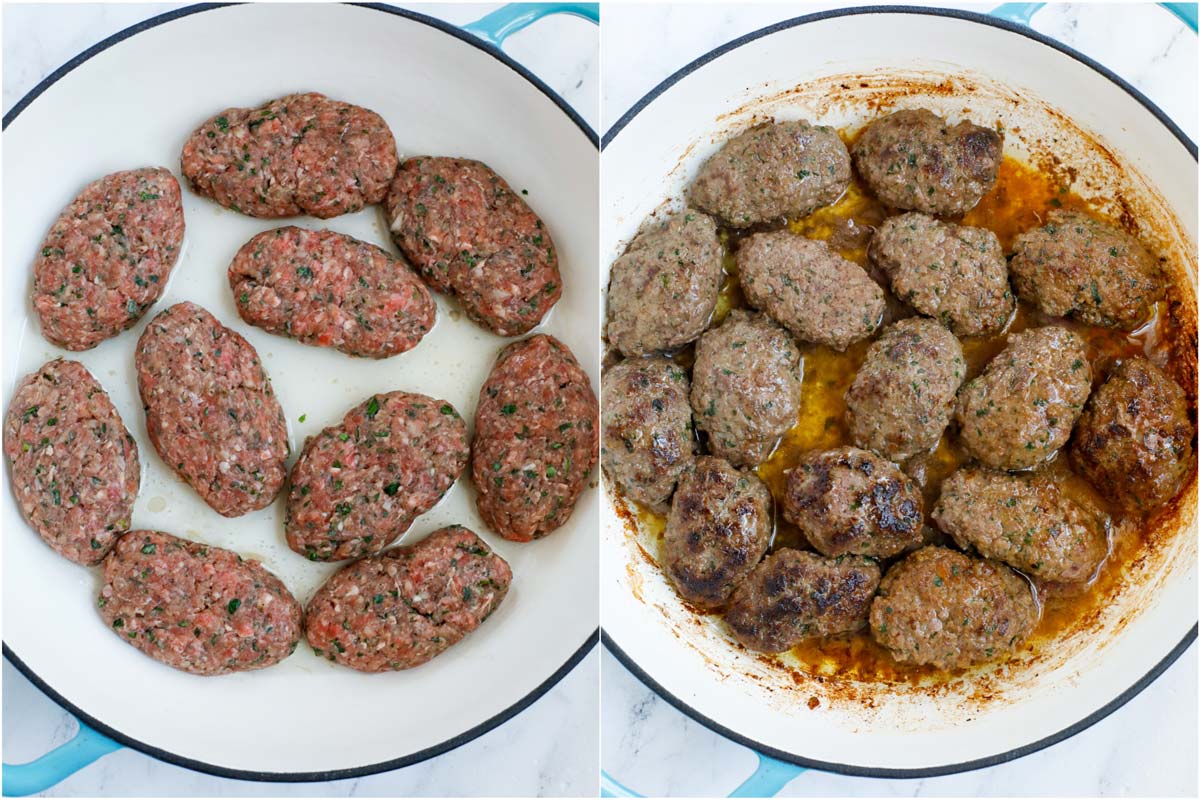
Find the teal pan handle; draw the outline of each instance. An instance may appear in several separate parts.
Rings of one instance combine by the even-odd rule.
[[[731,793],[728,797],[773,797],[795,778],[807,769],[760,753],[756,753],[759,761],[757,768],[746,780]]]
[[[989,15],[1008,21],[1029,26],[1032,18],[1046,3],[1005,3],[995,8]],[[1194,32],[1197,32],[1197,3],[1177,3],[1166,2],[1158,4],[1179,19]]]
[[[594,23],[599,24],[599,3],[565,2],[563,3],[509,3],[483,17],[475,22],[464,25],[463,29],[499,48],[508,37],[546,16],[558,14],[567,14],[584,18]]]
[[[75,737],[32,762],[18,765],[4,764],[2,777],[3,795],[8,797],[25,796],[46,790],[105,755],[121,748],[121,745],[79,722],[79,729]]]

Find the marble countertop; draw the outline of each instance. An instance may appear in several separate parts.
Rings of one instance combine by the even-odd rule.
[[[545,696],[498,728],[449,753],[414,766],[362,779],[310,784],[266,784],[222,779],[166,764],[127,748],[111,753],[46,792],[50,796],[467,796],[473,795],[540,796],[591,796],[598,787],[598,727],[578,722],[598,718],[599,652],[597,648]],[[76,4],[68,5],[4,5],[4,51],[3,107],[6,112],[51,71],[93,44],[129,26],[179,6],[175,4]],[[551,17],[510,38],[504,49],[575,107],[594,130],[599,122],[598,36],[594,25],[575,18]],[[5,661],[3,668],[3,754],[5,762],[24,763],[72,738],[77,728],[72,718]],[[415,9],[457,24],[466,24],[497,8],[499,4],[428,4]]]
[[[1109,717],[1069,740],[1008,764],[952,776],[915,780],[863,779],[809,770],[790,782],[781,796],[964,796],[997,795],[1094,796],[1099,795],[1197,796],[1197,648],[1195,644],[1146,690]],[[627,789],[645,795],[724,796],[752,774],[758,761],[752,751],[720,736],[676,710],[631,674],[607,651],[602,661],[602,763],[605,773]],[[604,66],[602,105],[603,130],[611,126],[640,98],[681,67],[719,45],[783,19],[836,7],[832,4],[723,4],[605,5],[601,55]],[[1033,16],[1032,27],[1100,61],[1137,87],[1174,119],[1194,142],[1197,135],[1197,36],[1164,8],[1148,3],[1139,5],[1051,4]],[[993,5],[925,3],[987,12]]]

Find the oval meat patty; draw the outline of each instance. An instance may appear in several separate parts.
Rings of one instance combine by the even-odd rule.
[[[734,310],[720,327],[708,330],[699,340],[693,372],[691,403],[697,426],[708,435],[708,448],[712,454],[725,458],[736,466],[755,466],[767,458],[781,435],[796,423],[800,404],[802,377],[800,352],[795,342],[785,330],[765,316]]]
[[[1135,238],[1109,224],[1075,211],[1056,210],[1050,212],[1043,227],[1021,233],[1014,242],[1014,254],[1010,264],[1015,289],[1020,297],[1035,304],[1045,313],[1052,316],[1070,316],[1086,324],[1132,330],[1149,316],[1151,305],[1163,297],[1165,286],[1157,261]]]
[[[782,324],[801,340],[827,345],[839,351],[873,333],[881,321],[885,307],[885,292],[860,266],[842,257],[825,243],[784,231],[754,234],[741,244],[736,255],[741,286],[748,302]]]
[[[954,126],[926,109],[898,111],[878,119],[868,125],[852,148],[854,166],[878,198],[888,206],[942,216],[957,216],[973,208],[995,184],[1003,154],[1003,135],[991,129],[981,127],[965,120]]]
[[[667,358],[628,359],[609,368],[602,376],[603,409],[602,416],[601,463],[610,479],[631,499],[658,511],[665,510],[681,474],[694,463],[695,443],[689,398],[690,384],[686,371]]]
[[[333,575],[317,592],[306,608],[306,636],[315,653],[339,664],[370,673],[413,668],[434,658],[472,632],[499,607],[512,581],[511,567],[472,531],[455,524],[438,530],[411,546],[398,547],[351,563]]]
[[[841,447],[826,451],[815,451],[805,455],[788,474],[783,506],[784,518],[798,526],[815,549],[828,556],[851,554],[888,558],[911,548],[922,540],[922,496],[917,484],[890,462],[869,452],[851,447]]]
[[[159,313],[147,326],[139,339],[135,356],[138,388],[145,409],[148,435],[163,461],[191,486],[209,506],[224,516],[232,517],[269,506],[282,486],[289,447],[284,416],[255,348],[235,331],[225,327],[206,310],[190,302],[181,302]]]
[[[598,458],[598,404],[588,377],[566,345],[549,335],[537,335],[504,347],[482,388],[476,410],[472,448],[472,474],[477,493],[477,506],[482,519],[495,532],[513,541],[528,541],[545,536],[567,522]]]
[[[541,219],[502,178],[482,162],[458,158],[420,157],[405,160],[396,172],[386,198],[386,213],[393,240],[437,292],[455,295],[470,318],[500,336],[520,336],[539,324],[561,296],[562,284],[554,242]]]
[[[845,396],[847,420],[852,441],[859,447],[870,450],[898,463],[936,447],[951,418],[957,391],[965,375],[962,347],[954,335],[930,319],[909,318],[890,325],[868,349],[866,357]]]
[[[1015,298],[1008,285],[1008,266],[998,239],[991,230],[945,223],[924,214],[914,212],[886,219],[872,235],[869,250],[871,261],[888,275],[894,294],[921,314],[935,318],[959,336],[978,336],[994,334],[1003,329],[1015,308]]]
[[[87,350],[133,326],[161,296],[181,248],[185,229],[180,187],[173,175],[164,168],[146,168],[114,173],[88,184],[65,208],[46,235],[33,266],[34,280],[32,302],[47,341],[71,351]]]
[[[752,471],[740,472],[723,459],[703,455],[681,478],[673,499],[663,535],[662,558],[666,574],[684,600],[701,609],[712,609],[723,605],[738,583],[751,572],[767,550],[772,532],[771,516],[772,498],[766,486]]]
[[[806,216],[817,208],[836,202],[849,186],[851,167],[849,153],[835,130],[827,126],[815,126],[805,120],[758,124],[727,141],[700,169],[689,191],[690,202],[740,228],[785,217],[794,218]]]
[[[939,528],[951,536],[963,548],[972,547],[984,557],[1002,561],[1038,579],[1057,582],[1087,582],[1096,572],[1108,553],[1107,521],[1100,513],[1085,508],[1067,496],[1053,478],[1037,474],[1011,474],[978,467],[965,467],[956,471],[942,483],[940,497],[931,515]]]
[[[695,340],[708,325],[717,303],[723,275],[723,248],[718,238],[714,221],[706,215],[687,209],[660,226],[646,231],[635,237],[624,254],[612,264],[607,304],[607,336],[610,344],[626,356],[633,357],[677,348]]]
[[[465,423],[451,403],[419,394],[398,391],[375,395],[351,409],[339,423],[308,439],[290,475],[285,527],[287,541],[292,550],[314,561],[341,560],[377,553],[399,538],[417,517],[433,508],[451,487],[467,463],[469,446]]]
[[[962,442],[967,451],[985,465],[1000,469],[1021,469],[1041,464],[1065,444],[1091,390],[1091,371],[1085,344],[1079,336],[1063,328],[1051,326],[1026,330],[1009,337],[1007,347],[987,364],[983,373],[965,384],[959,394],[956,416]]]
[[[786,548],[771,554],[735,589],[724,618],[735,639],[749,649],[771,653],[783,652],[811,637],[830,636],[854,631],[866,626],[871,601],[880,582],[881,572],[877,563],[871,559],[859,556],[824,557],[814,553]]]
[[[382,202],[399,161],[392,132],[377,113],[314,93],[286,95],[255,108],[229,108],[201,124],[184,143],[181,160],[183,173],[196,193],[234,211],[255,217],[276,218],[307,214],[324,219],[358,211],[370,204]]]
[[[1146,512],[1162,505],[1174,497],[1195,464],[1192,446],[1195,430],[1188,416],[1187,402],[1182,389],[1158,367],[1141,357],[1123,361],[1089,400],[1079,421],[1071,447],[1072,461],[1079,473],[1105,496],[1128,509]]]
[[[333,348],[350,355],[382,358],[402,353],[416,346],[435,323],[436,306],[427,288],[405,263],[380,248],[334,231],[315,231],[289,226],[259,233],[237,252],[228,270],[228,278],[241,319],[271,333],[288,336],[306,344]]]
[[[302,608],[280,580],[255,560],[246,560],[234,552],[150,530],[134,530],[124,535],[103,563],[103,582],[98,599],[99,613],[117,635],[152,658],[173,668],[199,675],[216,675],[270,667],[292,654],[302,635]]]
[[[998,658],[1012,651],[1035,629],[1040,617],[1039,605],[1029,582],[1004,564],[972,558],[944,547],[924,547],[890,568],[882,580],[870,612],[871,635],[901,663],[928,664],[941,669],[961,668]]]
[[[11,488],[26,521],[54,551],[78,564],[90,567],[100,562],[129,525],[140,482],[139,449],[104,390],[82,364],[57,358],[21,380],[10,402],[4,429],[4,450],[11,469]]]

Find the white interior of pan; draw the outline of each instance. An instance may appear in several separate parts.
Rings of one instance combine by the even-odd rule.
[[[29,309],[30,264],[44,234],[61,209],[90,180],[116,170],[157,163],[178,172],[180,145],[197,124],[228,105],[251,105],[292,91],[315,90],[374,109],[389,122],[402,154],[463,155],[485,160],[527,196],[555,238],[564,275],[564,296],[542,328],[566,341],[597,382],[596,147],[555,103],[499,60],[437,29],[373,9],[318,4],[235,6],[188,16],[135,35],[79,66],[26,108],[4,133],[4,403],[8,403],[17,378],[62,353],[43,339]],[[598,615],[595,560],[598,491],[586,490],[568,525],[542,541],[524,545],[505,541],[485,530],[475,511],[469,476],[464,475],[437,508],[416,521],[404,541],[415,541],[440,526],[457,521],[478,531],[513,566],[515,584],[499,611],[466,640],[426,666],[401,673],[362,675],[319,659],[303,644],[291,658],[265,671],[203,679],[174,671],[144,656],[108,631],[93,608],[99,575],[56,557],[24,523],[6,486],[3,495],[4,641],[33,672],[78,708],[121,733],[175,755],[223,768],[267,772],[309,772],[360,767],[405,757],[459,736],[520,702],[563,666],[595,630]],[[470,421],[482,382],[503,342],[462,317],[454,302],[438,298],[438,324],[415,350],[384,361],[356,359],[267,334],[239,321],[225,272],[238,247],[256,233],[283,224],[331,228],[390,248],[381,213],[374,209],[324,222],[307,217],[281,222],[254,220],[222,209],[184,189],[187,242],[163,298],[135,329],[77,356],[104,385],[140,446],[144,475],[132,522],[258,557],[305,603],[335,566],[314,564],[288,550],[282,536],[283,502],[232,521],[220,517],[168,471],[149,443],[135,384],[133,346],[150,315],[183,298],[198,302],[249,339],[262,356],[290,425],[292,449],[372,393],[404,388],[447,399]]]
[[[601,233],[605,271],[649,213],[676,205],[700,164],[730,135],[764,118],[796,119],[853,127],[881,113],[855,76],[872,86],[926,84],[894,107],[927,107],[954,120],[966,116],[982,124],[1001,122],[1008,131],[1007,152],[1020,156],[1045,153],[1051,140],[1064,161],[1080,171],[1076,191],[1104,201],[1117,181],[1140,219],[1156,220],[1141,233],[1193,287],[1196,275],[1196,164],[1183,145],[1136,100],[1091,68],[1036,41],[979,23],[947,17],[886,13],[836,17],[775,32],[730,51],[695,70],[650,102],[604,150]],[[1169,653],[1196,621],[1195,483],[1191,484],[1176,534],[1144,563],[1098,623],[1104,634],[1077,635],[1041,656],[952,682],[935,692],[915,691],[904,685],[849,684],[836,678],[796,680],[791,673],[734,646],[717,619],[688,612],[645,554],[607,492],[602,515],[602,613],[605,630],[628,657],[678,699],[703,716],[753,741],[799,757],[858,768],[935,769],[1012,751],[1063,731],[1119,697]],[[1116,155],[1121,166],[1114,171],[1093,135]]]

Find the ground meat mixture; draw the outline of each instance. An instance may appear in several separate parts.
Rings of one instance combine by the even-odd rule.
[[[90,567],[100,562],[128,527],[140,482],[138,448],[105,391],[81,363],[55,359],[21,380],[9,404],[4,430],[4,451],[11,469],[11,489],[25,519],[52,549],[75,563]]]
[[[147,655],[175,669],[199,675],[216,675],[271,667],[291,654],[302,636],[302,608],[280,580],[255,560],[245,560],[234,552],[150,530],[134,530],[124,535],[103,563],[103,584],[98,597],[99,613],[117,635]]]
[[[139,339],[135,356],[138,386],[145,411],[148,435],[163,461],[191,486],[209,506],[224,516],[233,517],[268,506],[279,492],[286,474],[285,461],[289,453],[286,424],[281,408],[255,348],[235,331],[225,327],[206,310],[190,302],[181,302],[159,313],[147,326]]]
[[[716,305],[723,277],[723,248],[717,236],[715,223],[709,216],[687,209],[662,225],[646,230],[633,239],[626,251],[612,266],[607,302],[607,339],[613,347],[630,357],[674,349],[694,341],[708,325]]]
[[[291,226],[263,232],[249,240],[236,254],[227,274],[239,314],[247,322],[275,334],[286,335],[307,344],[333,348],[351,355],[381,358],[402,353],[416,346],[435,323],[436,306],[427,288],[406,264],[380,248],[334,231],[314,231]]]
[[[367,205],[383,201],[398,162],[394,138],[386,123],[377,113],[314,93],[287,95],[254,108],[229,108],[206,121],[186,140],[182,152],[182,170],[194,191],[234,211],[256,217],[275,218],[307,214],[324,219],[361,210]]]
[[[563,525],[570,516],[598,458],[598,403],[588,377],[566,345],[549,335],[537,335],[504,347],[481,390],[475,416],[472,449],[472,474],[477,493],[477,507],[484,522],[502,537],[521,542],[543,537]]]
[[[290,475],[285,528],[288,546],[313,561],[341,560],[377,553],[400,537],[417,517],[437,505],[467,464],[469,443],[465,423],[451,403],[419,394],[398,391],[374,395],[350,410],[339,424],[328,427],[308,440]]]
[[[469,317],[501,337],[523,335],[539,324],[561,296],[562,284],[556,249],[547,227],[521,196],[495,172],[481,162],[458,158],[418,157],[403,161],[387,193],[386,212],[393,240],[436,291],[456,296]]]
[[[457,524],[438,530],[413,545],[394,548],[352,563],[334,574],[318,591],[306,608],[306,635],[316,654],[336,663],[369,673],[408,669],[433,659],[480,626],[501,604],[513,579],[510,566],[473,532]]]
[[[723,605],[735,588],[754,568],[767,550],[772,533],[771,496],[765,484],[750,471],[740,472],[723,459],[703,455],[696,462],[694,468],[683,474],[671,505],[662,541],[662,559],[667,576],[683,599],[699,609],[712,609]]]
[[[53,344],[74,351],[87,350],[133,326],[161,296],[181,248],[185,227],[180,187],[173,175],[164,168],[143,168],[111,174],[89,184],[65,208],[47,234],[34,261],[32,304],[41,322],[43,336]]]

